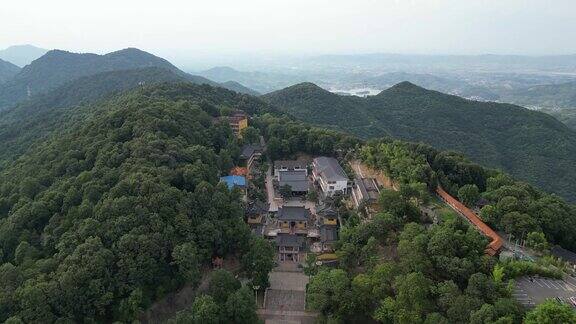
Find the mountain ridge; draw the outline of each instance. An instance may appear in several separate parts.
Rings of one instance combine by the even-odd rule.
[[[1,84],[11,79],[17,74],[20,72],[20,68],[16,65],[13,64],[7,61],[0,59],[0,84]]]
[[[576,81],[557,84],[549,84],[532,86],[527,88],[516,89],[503,94],[501,99],[507,101],[514,102],[518,104],[541,108],[576,108]]]
[[[25,67],[10,80],[0,86],[0,110],[5,109],[36,95],[45,93],[66,83],[80,78],[105,72],[156,67],[167,70],[193,83],[224,87],[243,93],[256,95],[256,93],[240,84],[236,83],[220,84],[203,77],[186,73],[182,71],[168,61],[162,58],[136,48],[128,48],[102,55],[90,53],[77,53],[61,50],[52,50]]]
[[[144,88],[154,85],[169,83],[174,84],[193,84],[186,75],[178,74],[172,71],[157,67],[148,67],[139,69],[103,72],[70,81],[46,93],[37,95],[17,105],[0,112],[0,168],[21,155],[36,141],[57,129],[63,127],[68,114],[74,109],[76,117],[90,112],[91,105],[139,87]],[[241,92],[221,87],[217,84],[209,87],[220,88],[220,96],[224,97],[233,93],[239,96],[245,96]]]
[[[402,82],[373,96],[365,98],[348,96],[330,95],[309,84],[297,85],[262,96],[268,102],[296,118],[316,124],[344,130],[364,138],[390,136],[404,140],[427,143],[439,149],[461,151],[474,161],[495,168],[502,169],[521,179],[535,184],[547,191],[556,193],[572,201],[576,201],[576,133],[551,116],[515,105],[490,102],[479,102],[422,88],[408,82]]]

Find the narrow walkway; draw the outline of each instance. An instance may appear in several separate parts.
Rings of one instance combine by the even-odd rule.
[[[263,309],[258,310],[258,316],[268,324],[277,323],[301,323],[310,324],[315,322],[316,313],[305,311],[306,305],[306,289],[309,279],[296,264],[282,264],[270,273],[270,287],[266,290]],[[290,267],[290,271],[282,270]]]
[[[313,324],[316,322],[316,318],[318,314],[309,312],[301,311],[280,311],[261,309],[257,311],[258,316],[265,321],[265,324]]]
[[[273,184],[273,178],[272,174],[273,170],[271,163],[266,175],[265,183],[267,195],[267,199],[269,204],[269,211],[272,212],[277,212],[278,210],[278,205],[275,199],[275,196]]]

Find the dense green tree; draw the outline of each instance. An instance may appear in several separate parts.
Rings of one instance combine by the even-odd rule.
[[[244,129],[243,129],[241,133],[242,137],[242,140],[246,143],[250,144],[259,143],[260,139],[260,134],[259,130],[251,126],[249,126]]]
[[[374,283],[373,279],[370,275],[364,274],[360,274],[353,278],[351,285],[351,292],[350,301],[353,303],[351,312],[358,314],[365,314],[370,313],[378,301],[375,297],[372,292]]]
[[[433,304],[431,298],[431,282],[421,272],[413,272],[406,275],[397,277],[394,283],[394,289],[396,293],[396,299],[397,307],[403,309],[412,311],[421,316],[425,314],[433,309]]]
[[[458,197],[461,202],[470,207],[474,207],[476,203],[480,197],[480,193],[478,187],[474,184],[470,185],[465,185],[461,187],[458,191]]]
[[[251,238],[249,248],[247,253],[243,254],[241,260],[244,270],[252,281],[253,285],[263,288],[267,287],[269,285],[268,276],[269,272],[273,269],[275,252],[273,248],[268,241],[262,238],[255,237]]]
[[[176,313],[178,314],[168,321],[169,324],[185,324],[189,323],[194,324],[218,324],[223,322],[222,309],[214,300],[211,296],[205,295],[200,295],[194,299],[194,301],[191,307],[183,311]]]
[[[214,299],[217,303],[221,304],[225,303],[229,296],[241,287],[240,282],[235,278],[233,274],[223,269],[218,269],[220,270],[216,270],[211,274],[208,288],[208,292]]]
[[[511,212],[504,215],[501,220],[502,227],[504,228],[506,232],[512,234],[516,238],[521,239],[525,238],[528,233],[539,230],[539,227],[535,219],[526,214],[523,214],[519,212]]]
[[[183,243],[175,247],[172,253],[173,262],[178,266],[178,269],[183,278],[189,283],[194,285],[199,282],[200,276],[200,260],[197,249],[193,243]]]
[[[155,300],[177,289],[186,282],[194,283],[201,278],[200,269],[214,256],[222,257],[234,253],[244,254],[249,251],[250,229],[244,222],[240,193],[218,183],[218,176],[228,170],[239,151],[238,142],[227,123],[214,122],[215,111],[203,110],[203,102],[213,106],[233,106],[251,113],[265,108],[261,102],[212,87],[184,84],[146,87],[90,106],[59,110],[54,118],[41,114],[48,124],[31,123],[30,137],[39,140],[33,147],[17,141],[14,154],[20,154],[18,163],[3,163],[0,175],[0,254],[6,274],[0,294],[0,322],[16,315],[25,322],[82,321],[132,321]],[[0,141],[5,141],[7,133],[1,128]],[[47,105],[46,111],[55,111]]]
[[[496,313],[494,309],[494,306],[490,304],[484,304],[480,309],[473,312],[470,316],[470,324],[480,324],[493,323],[495,319],[496,315]]]
[[[230,294],[224,306],[227,320],[229,323],[248,324],[257,323],[258,319],[256,313],[256,304],[253,292],[249,287],[245,286]]]
[[[482,273],[475,273],[469,277],[467,286],[465,292],[466,294],[491,303],[495,300],[492,299],[497,295],[496,293],[497,288],[494,282],[491,278],[486,275]]]
[[[565,304],[560,304],[554,301],[550,300],[538,305],[538,306],[534,309],[527,313],[523,323],[530,324],[544,324],[567,323],[576,323],[576,312],[569,306]]]
[[[447,319],[445,317],[438,313],[431,313],[426,316],[424,323],[425,324],[447,324],[449,323]]]
[[[395,263],[389,262],[377,264],[370,274],[370,278],[372,282],[372,293],[374,297],[380,300],[384,299],[387,296],[393,295],[393,286],[395,278],[399,273],[398,267]]]
[[[526,245],[536,250],[541,252],[547,250],[548,248],[548,243],[545,236],[542,232],[531,232],[527,234],[526,239]]]
[[[203,295],[202,296],[196,297],[192,306],[192,323],[205,324],[215,324],[220,323],[222,316],[222,310],[216,303],[211,296]]]
[[[323,270],[313,277],[312,277],[307,290],[307,303],[310,308],[326,315],[344,315],[347,311],[343,305],[348,302],[352,302],[347,298],[350,290],[350,281],[345,272],[339,269],[335,269],[333,270]]]

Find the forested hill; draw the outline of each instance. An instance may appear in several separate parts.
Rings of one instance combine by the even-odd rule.
[[[544,85],[540,85],[527,88],[513,90],[502,94],[501,99],[506,101],[528,106],[532,106],[544,108],[576,108],[576,82],[568,82],[568,83]]]
[[[81,77],[88,76],[103,72],[151,67],[157,67],[166,69],[187,78],[191,82],[216,85],[216,83],[202,77],[189,75],[181,71],[167,61],[151,54],[134,48],[129,48],[104,55],[71,53],[59,50],[52,50],[22,69],[12,80],[0,85],[0,110],[20,102],[32,95],[44,93],[67,82],[75,80]]]
[[[56,129],[65,127],[64,122],[71,110],[75,110],[72,115],[76,117],[90,110],[89,104],[129,89],[142,86],[165,82],[185,82],[185,78],[171,71],[160,68],[144,68],[133,70],[105,72],[71,81],[45,94],[38,95],[4,111],[0,111],[0,170],[9,162],[24,152],[38,139]]]
[[[199,282],[201,265],[209,265],[212,256],[234,253],[247,254],[252,245],[249,227],[244,223],[239,191],[231,191],[218,182],[218,176],[229,169],[239,153],[239,145],[227,123],[215,123],[213,118],[232,109],[243,109],[252,114],[267,111],[267,105],[257,99],[220,88],[188,84],[150,86],[92,106],[88,112],[79,115],[77,110],[68,111],[67,120],[74,121],[48,137],[0,172],[0,317],[2,323],[9,317],[29,323],[75,322],[132,322],[139,311],[167,292],[175,290],[184,283],[193,284]]]
[[[12,78],[20,71],[19,67],[9,62],[0,59],[0,84],[4,83]]]
[[[556,193],[572,201],[576,201],[576,133],[549,115],[508,104],[472,101],[419,87],[407,82],[403,82],[374,96],[366,98],[335,95],[310,83],[296,85],[261,97],[286,112],[304,121],[345,130],[365,138],[379,137],[386,135],[412,141],[422,141],[440,149],[449,149],[463,152],[474,161],[492,167],[503,169],[518,178],[532,183],[547,191]]]
[[[307,122],[331,126],[337,128],[346,125],[345,129],[364,128],[369,131],[366,126],[371,124],[374,119],[367,113],[365,101],[360,98],[352,96],[341,96],[323,89],[312,83],[307,82],[294,85],[287,88],[264,95],[261,98],[275,105],[280,109],[287,113]]]
[[[92,110],[92,104],[100,100],[136,87],[145,87],[155,84],[163,83],[188,82],[187,77],[162,68],[153,67],[133,70],[105,72],[71,81],[45,94],[39,95],[16,106],[0,112],[0,170],[8,163],[19,156],[38,140],[56,130],[65,128],[67,123],[73,123],[81,116]],[[187,86],[180,85],[180,89],[205,89],[201,91],[197,90],[181,91],[180,95],[198,93],[219,104],[223,104],[229,107],[236,107],[240,104],[264,105],[260,100],[220,88],[206,87],[195,88],[191,83]],[[195,100],[201,100],[196,96]],[[226,99],[226,103],[220,102]]]

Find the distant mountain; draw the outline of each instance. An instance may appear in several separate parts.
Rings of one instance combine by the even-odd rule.
[[[238,92],[238,93],[247,94],[251,95],[256,96],[260,95],[260,93],[247,87],[246,87],[239,83],[235,81],[226,81],[228,82],[224,82],[220,83],[220,86],[230,90]]]
[[[366,98],[336,95],[309,83],[301,84],[268,94],[262,98],[286,112],[300,119],[313,123],[345,130],[366,138],[387,135],[407,140],[425,142],[441,149],[450,149],[464,152],[477,162],[508,171],[519,178],[539,185],[546,190],[557,193],[576,202],[576,133],[549,115],[508,104],[473,101],[422,88],[408,82],[402,82],[376,95]]]
[[[33,61],[39,58],[48,52],[48,50],[40,48],[30,45],[15,45],[17,46],[12,46],[0,51],[0,59],[5,60],[14,64],[20,67],[23,67],[29,64]]]
[[[366,86],[378,89],[385,89],[404,81],[408,81],[419,86],[427,89],[434,90],[467,98],[487,100],[495,100],[499,98],[497,94],[484,87],[473,85],[463,81],[435,75],[424,73],[391,72],[382,74],[378,76],[367,78],[364,81]]]
[[[71,53],[59,50],[52,50],[22,69],[13,79],[0,86],[0,110],[22,101],[34,95],[44,93],[65,83],[79,78],[103,72],[134,69],[149,67],[157,67],[165,69],[187,78],[190,82],[217,85],[216,83],[199,76],[192,76],[183,72],[167,61],[151,54],[134,48],[129,48],[104,55]]]
[[[236,70],[230,67],[215,67],[208,70],[198,72],[198,74],[216,82],[222,82],[235,81],[259,93],[266,93],[286,87],[304,81],[303,76],[296,76],[279,73],[275,73],[254,71],[249,72]]]
[[[5,82],[11,79],[20,71],[19,67],[9,62],[0,59],[0,84]]]
[[[576,131],[576,108],[553,109],[549,108],[544,108],[538,111],[544,112],[553,116],[573,130]]]
[[[512,102],[526,106],[532,106],[542,108],[576,108],[576,82],[566,82],[568,83],[541,85],[533,86],[526,88],[518,89],[505,93],[501,97],[501,101]]]

